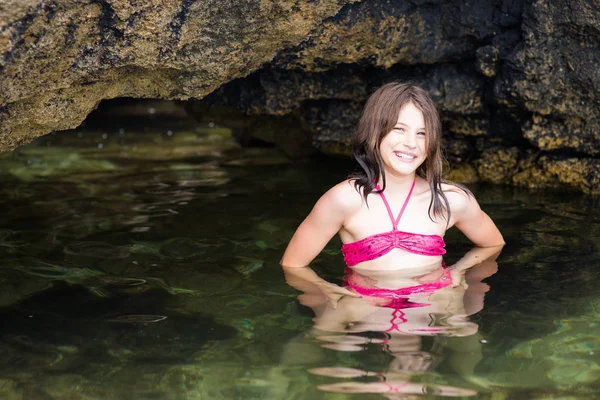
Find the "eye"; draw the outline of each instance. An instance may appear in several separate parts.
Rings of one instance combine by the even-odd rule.
[[[394,130],[395,131],[402,133],[406,132],[404,131],[406,130],[402,127],[395,127]]]
[[[417,134],[422,136],[426,136],[426,132],[422,131],[420,132],[417,133]]]

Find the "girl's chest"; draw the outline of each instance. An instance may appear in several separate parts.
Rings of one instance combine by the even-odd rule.
[[[403,206],[389,202],[390,210],[388,210],[379,198],[373,198],[369,197],[369,205],[363,205],[360,210],[347,219],[344,224],[344,229],[348,237],[344,238],[344,242],[360,240],[369,236],[394,230],[396,228],[401,231],[427,235],[438,235],[443,236],[447,227],[444,220],[436,222],[429,218],[429,202],[425,201],[411,201],[402,212],[401,207]]]

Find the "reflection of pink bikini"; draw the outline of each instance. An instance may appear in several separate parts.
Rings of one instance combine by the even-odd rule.
[[[393,230],[388,232],[373,235],[358,241],[342,245],[342,252],[348,267],[354,266],[362,262],[378,258],[388,253],[396,247],[416,254],[431,256],[442,255],[446,253],[444,248],[445,244],[443,238],[438,235],[430,235],[398,231],[397,226],[412,194],[415,184],[415,180],[396,220],[382,191],[380,194],[393,224]],[[429,306],[426,304],[409,301],[410,296],[416,294],[432,293],[451,284],[451,278],[448,270],[442,265],[444,274],[441,279],[435,282],[396,289],[375,288],[362,286],[356,282],[361,280],[361,275],[346,267],[345,278],[346,285],[359,294],[371,297],[381,298],[391,300],[383,306],[394,309],[390,323],[391,327],[384,332],[400,331],[398,325],[407,322],[401,309]],[[379,184],[375,189],[380,190]]]
[[[442,255],[446,252],[444,248],[445,244],[443,238],[438,235],[429,235],[399,231],[397,227],[401,217],[408,203],[414,188],[416,180],[415,180],[397,218],[395,220],[392,211],[385,196],[382,191],[380,195],[386,207],[391,220],[393,224],[393,230],[388,232],[376,234],[354,242],[342,245],[342,251],[345,261],[348,266],[353,266],[365,261],[376,259],[388,253],[395,248],[399,248],[409,252],[422,255],[433,256]],[[379,184],[375,189],[380,190]]]
[[[363,286],[356,281],[367,281],[362,275],[349,268],[345,269],[345,282],[347,286],[351,288],[357,293],[365,296],[389,299],[390,301],[386,306],[393,308],[406,308],[419,307],[425,305],[412,302],[407,299],[414,294],[430,294],[438,290],[447,286],[451,283],[451,277],[447,268],[442,263],[443,274],[438,281],[396,289],[382,288],[376,288]]]
[[[382,307],[394,309],[390,322],[391,326],[384,332],[401,331],[398,325],[407,322],[402,309],[428,306],[430,304],[424,303],[419,303],[411,301],[408,297],[418,294],[430,294],[451,284],[452,280],[448,269],[442,264],[443,270],[443,274],[439,281],[396,289],[377,288],[361,286],[357,281],[365,281],[364,277],[350,268],[346,268],[345,273],[345,286],[364,296],[373,297],[390,300]],[[434,332],[438,330],[434,328],[422,329],[418,331],[429,331]]]

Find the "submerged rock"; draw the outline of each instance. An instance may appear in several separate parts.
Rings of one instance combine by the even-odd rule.
[[[116,363],[127,361],[158,360],[165,362],[189,360],[205,341],[231,339],[235,334],[234,329],[217,323],[213,319],[197,313],[188,312],[184,314],[174,311],[175,297],[161,290],[154,290],[131,295],[116,295],[109,297],[96,297],[81,286],[56,284],[52,288],[29,297],[11,306],[0,309],[0,313],[8,327],[2,333],[3,343],[14,352],[21,355],[24,361],[21,365],[26,369],[29,361],[35,361],[26,354],[28,349],[47,356],[48,360],[36,368],[47,369],[56,357],[50,355],[62,353],[65,360],[56,362],[55,370],[63,370],[76,361],[84,368],[93,360],[106,362],[112,359]]]

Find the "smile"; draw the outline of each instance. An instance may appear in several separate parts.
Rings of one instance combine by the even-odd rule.
[[[403,152],[394,152],[394,153],[400,160],[411,162],[417,158],[417,156],[416,155]]]

